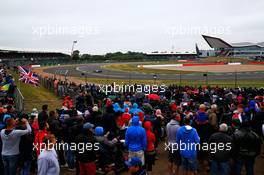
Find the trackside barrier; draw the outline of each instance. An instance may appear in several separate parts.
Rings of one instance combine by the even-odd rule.
[[[20,112],[24,111],[24,98],[20,90],[18,89],[20,88],[15,88],[14,94],[15,104],[16,110]]]

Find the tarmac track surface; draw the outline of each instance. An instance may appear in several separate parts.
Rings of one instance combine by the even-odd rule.
[[[91,64],[75,66],[66,66],[68,67],[62,66],[54,67],[45,69],[44,72],[55,74],[61,74],[58,72],[64,72],[62,71],[68,70],[68,76],[78,77],[97,78],[102,78],[123,79],[152,80],[153,80],[153,75],[155,74],[149,74],[139,73],[134,71],[132,72],[128,72],[112,70],[105,69],[104,66],[108,64],[116,64],[114,63],[93,63]],[[237,80],[264,80],[264,72],[259,72],[252,71],[248,72],[238,72],[236,73],[234,72],[208,73],[208,80],[234,80],[235,78],[235,74],[237,74]],[[180,78],[183,80],[205,80],[205,78],[202,73],[195,73],[191,74],[181,74],[183,75],[178,74],[172,75],[174,74],[157,74],[157,80],[179,80]],[[97,73],[93,72],[96,70],[102,70],[102,73]],[[81,74],[85,72],[85,76]],[[138,63],[133,63],[136,64]]]

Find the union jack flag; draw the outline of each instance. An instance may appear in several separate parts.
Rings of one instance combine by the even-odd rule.
[[[24,82],[25,83],[32,84],[36,86],[38,86],[39,82],[38,76],[29,69],[31,68],[26,68],[22,66],[18,66],[18,68],[20,72],[20,76],[19,80]]]

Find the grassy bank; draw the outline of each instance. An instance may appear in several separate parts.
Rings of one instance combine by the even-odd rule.
[[[17,86],[20,90],[24,97],[24,111],[27,112],[31,112],[32,110],[32,108],[36,108],[40,111],[43,104],[48,104],[49,108],[49,110],[55,110],[56,108],[60,108],[63,101],[52,92],[48,90],[42,86],[36,87],[30,84],[26,84],[22,82],[18,81],[19,75],[13,72],[11,72],[15,79],[16,84]]]

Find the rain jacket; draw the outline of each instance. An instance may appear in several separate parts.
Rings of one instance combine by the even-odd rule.
[[[192,126],[187,125],[185,126],[180,127],[177,133],[176,137],[176,141],[178,144],[178,148],[179,146],[181,156],[185,158],[196,158],[197,153],[197,149],[195,149],[199,147],[194,146],[199,143],[200,143],[200,137],[199,137],[197,132],[196,129],[191,127]]]
[[[146,150],[147,145],[146,134],[145,130],[140,125],[139,121],[139,117],[138,116],[134,116],[132,119],[132,126],[129,127],[126,132],[125,139],[125,145],[127,145],[130,152],[131,151],[135,152],[137,151]]]
[[[142,110],[138,108],[138,104],[136,103],[135,102],[130,110],[131,115],[132,114],[136,114],[140,112],[142,112]]]
[[[113,108],[114,112],[121,112],[122,111],[119,104],[118,103],[114,103]]]
[[[146,131],[147,143],[147,147],[146,151],[154,151],[155,147],[154,146],[156,139],[155,135],[154,134],[151,130],[151,123],[152,122],[148,121],[144,123],[144,127]]]

